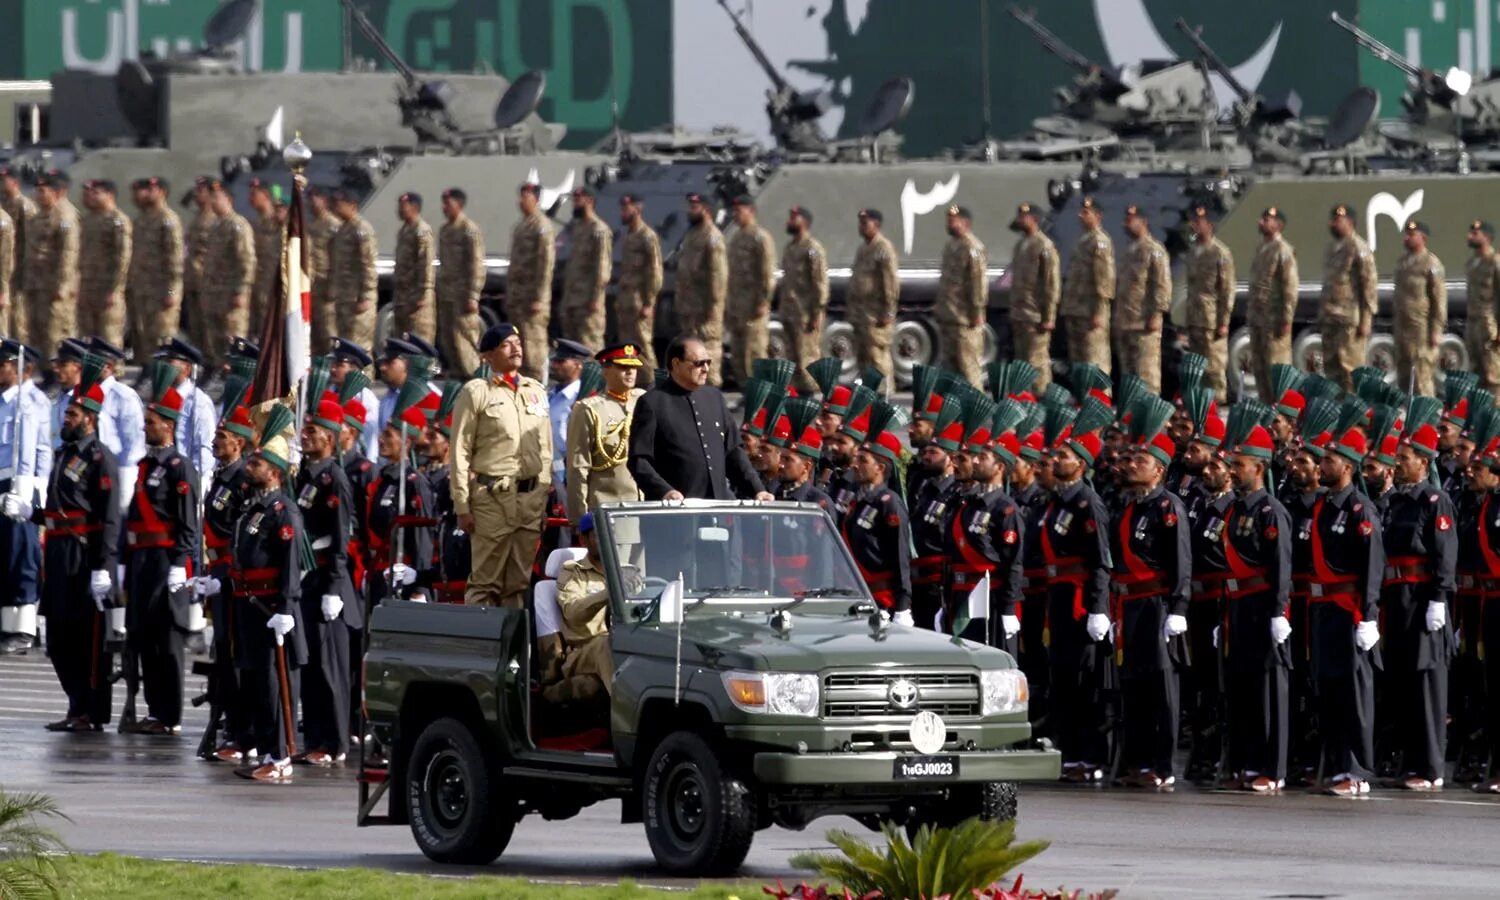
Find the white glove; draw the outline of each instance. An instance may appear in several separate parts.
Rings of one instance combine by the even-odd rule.
[[[908,610],[900,610],[893,613],[892,621],[896,624],[910,627],[914,625],[914,619],[912,613]]]
[[[106,612],[111,632],[116,634],[123,635],[126,633],[126,609],[123,607],[111,607]]]
[[[1292,632],[1292,627],[1288,619],[1284,616],[1277,616],[1270,621],[1271,635],[1273,640],[1273,644],[1278,646],[1285,642],[1290,636]]]
[[[167,587],[169,592],[175,592],[186,586],[187,580],[186,567],[170,567],[167,576]]]
[[[1366,652],[1374,648],[1379,641],[1380,634],[1377,622],[1373,620],[1362,621],[1356,626],[1354,635],[1355,643],[1358,649]]]
[[[1164,640],[1183,634],[1187,631],[1188,625],[1185,615],[1171,614],[1165,619],[1163,630],[1163,636]]]
[[[270,615],[266,626],[274,632],[277,646],[284,644],[284,637],[294,629],[295,621],[292,616],[284,613]]]
[[[195,596],[200,598],[218,595],[222,588],[222,584],[218,579],[212,576],[200,576],[193,579],[193,591]]]
[[[109,574],[106,570],[93,570],[90,576],[90,593],[97,607],[102,612],[105,608],[105,602],[109,595],[111,588],[111,580]]]
[[[326,594],[321,597],[321,609],[325,620],[330,622],[334,620],[339,616],[344,604],[342,599],[338,595]]]
[[[389,569],[393,586],[409,586],[415,583],[417,573],[414,569],[405,565],[400,563],[396,563]]]
[[[1219,649],[1221,640],[1221,626],[1215,626],[1212,633],[1212,645],[1215,650]]]
[[[32,506],[28,501],[18,494],[14,493],[7,493],[0,500],[0,514],[13,520],[20,521],[30,520],[32,513]]]
[[[1446,604],[1439,601],[1429,601],[1426,612],[1426,631],[1431,632],[1440,630],[1447,623]]]
[[[1012,615],[1002,615],[1002,627],[1004,634],[1007,639],[1013,637],[1020,632],[1021,626],[1019,617]]]
[[[1110,626],[1110,618],[1104,614],[1088,614],[1086,621],[1086,631],[1090,641],[1097,642],[1103,640],[1109,632]]]

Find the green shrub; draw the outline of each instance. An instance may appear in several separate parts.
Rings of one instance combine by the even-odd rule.
[[[0,788],[0,900],[32,900],[36,898],[57,898],[61,896],[61,878],[57,858],[68,853],[67,848],[55,832],[39,823],[39,819],[67,819],[49,796],[38,794],[9,794]]]

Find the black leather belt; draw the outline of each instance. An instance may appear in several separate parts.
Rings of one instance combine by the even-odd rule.
[[[474,479],[478,484],[490,491],[529,493],[537,488],[539,481],[537,477],[517,480],[512,476],[494,476],[479,474],[474,474]]]

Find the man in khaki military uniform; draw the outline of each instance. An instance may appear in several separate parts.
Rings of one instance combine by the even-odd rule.
[[[65,173],[50,170],[37,179],[35,192],[38,208],[26,225],[24,282],[25,286],[27,326],[24,331],[18,328],[17,339],[33,346],[56,348],[63,338],[76,335],[81,230],[78,213],[67,197],[69,181]]]
[[[206,372],[218,372],[224,363],[230,337],[248,335],[250,302],[257,265],[253,227],[233,209],[232,195],[216,181],[209,195],[210,208],[215,216],[213,229],[209,236],[200,285],[200,298],[209,319],[204,325],[209,340],[201,347]],[[279,264],[275,259],[265,263],[272,266]]]
[[[184,297],[189,318],[188,329],[190,343],[207,351],[214,343],[211,333],[211,323],[216,322],[223,311],[210,308],[207,297],[214,292],[210,286],[205,284],[205,270],[219,217],[214,210],[213,194],[220,184],[219,179],[211,176],[200,176],[194,181],[193,200],[196,211],[186,235],[186,264],[184,278]],[[155,348],[144,348],[142,352],[149,354]]]
[[[134,182],[134,201],[140,212],[133,222],[131,252],[126,289],[126,304],[130,317],[132,351],[138,362],[144,363],[164,340],[176,335],[179,330],[185,265],[185,246],[182,222],[166,201],[169,186],[162,178],[152,176]]]
[[[1437,349],[1446,330],[1447,314],[1446,276],[1442,261],[1426,246],[1430,232],[1426,223],[1411,219],[1403,226],[1403,242],[1407,251],[1398,262],[1394,275],[1393,313],[1394,317],[1394,353],[1399,387],[1416,395],[1431,396],[1435,394],[1434,370],[1437,362]]]
[[[374,229],[359,213],[357,199],[351,194],[340,189],[332,195],[332,209],[340,224],[329,244],[329,299],[335,310],[338,335],[365,347],[373,344],[376,324],[378,275],[377,268],[378,247]]]
[[[1112,240],[1102,227],[1102,210],[1093,197],[1084,197],[1078,216],[1083,231],[1073,248],[1064,284],[1060,309],[1066,328],[1067,361],[1073,364],[1092,363],[1107,374],[1112,371],[1109,335],[1111,305],[1116,294],[1115,260]]]
[[[132,246],[132,226],[130,221],[117,207],[117,186],[109,180],[89,180],[84,186],[83,200],[88,213],[82,218],[80,244],[80,281],[77,320],[78,333],[100,337],[116,347],[124,346],[126,319],[125,291]]]
[[[449,188],[443,192],[440,205],[446,222],[439,231],[438,254],[440,262],[436,279],[436,301],[438,328],[443,356],[450,367],[456,367],[458,376],[466,378],[479,367],[479,356],[474,348],[481,334],[480,301],[487,274],[483,237],[478,226],[465,214],[466,194],[459,188]],[[508,286],[507,310],[515,308],[510,304]],[[513,261],[511,278],[515,278]]]
[[[637,400],[645,391],[635,386],[643,362],[637,348],[633,343],[618,343],[601,351],[594,357],[602,364],[604,392],[577,401],[568,422],[565,462],[566,508],[568,520],[576,526],[584,514],[605,502],[640,500],[641,494],[628,467],[630,426]]]
[[[26,316],[23,288],[26,225],[36,211],[36,204],[22,192],[18,174],[9,167],[0,167],[0,211],[5,212],[11,221],[13,240],[13,253],[11,274],[8,280],[0,284],[0,292],[6,296],[0,305],[0,333],[18,338],[25,329]]]
[[[307,226],[309,245],[309,268],[311,307],[311,339],[314,352],[323,352],[337,333],[337,314],[328,294],[329,258],[329,247],[333,236],[339,228],[339,221],[330,210],[328,192],[312,185],[306,192],[310,214]]]
[[[1299,276],[1294,249],[1283,237],[1286,221],[1285,213],[1277,207],[1268,207],[1257,221],[1262,240],[1252,261],[1247,298],[1247,322],[1251,339],[1251,366],[1262,401],[1274,405],[1280,398],[1271,396],[1271,366],[1276,363],[1291,364],[1292,324],[1299,296]]]
[[[1033,387],[1039,394],[1051,383],[1051,338],[1055,329],[1061,290],[1060,258],[1054,242],[1041,231],[1038,213],[1030,203],[1021,203],[1009,228],[1021,234],[1012,255],[1009,308],[1015,359],[1030,362],[1039,373]]]
[[[616,316],[619,341],[635,345],[644,367],[654,369],[656,364],[653,345],[655,304],[663,282],[663,268],[659,236],[644,222],[641,199],[626,193],[620,200],[621,221],[624,228],[616,296]]]
[[[1330,230],[1334,236],[1325,253],[1319,323],[1321,332],[1324,374],[1346,391],[1352,390],[1352,370],[1365,362],[1367,344],[1378,308],[1377,276],[1374,258],[1365,240],[1355,233],[1355,208],[1339,203],[1331,212]]]
[[[1500,309],[1500,263],[1493,247],[1494,229],[1490,222],[1475,219],[1470,226],[1467,242],[1474,252],[1466,265],[1467,299],[1465,338],[1471,370],[1479,376],[1481,388],[1493,392],[1500,388]]]
[[[540,185],[528,183],[520,187],[518,204],[522,217],[512,230],[506,289],[505,310],[507,319],[519,330],[525,351],[523,372],[531,378],[540,380],[548,353],[548,330],[552,309],[552,283],[555,260],[553,225],[539,207]]]
[[[1236,289],[1234,262],[1231,252],[1215,235],[1215,226],[1204,206],[1197,206],[1189,213],[1189,225],[1195,237],[1186,262],[1186,320],[1190,350],[1208,358],[1205,381],[1221,404],[1227,399],[1226,369],[1229,331]]]
[[[1160,392],[1162,329],[1163,321],[1170,308],[1172,294],[1170,264],[1165,248],[1150,233],[1149,222],[1143,209],[1133,205],[1126,208],[1124,226],[1130,241],[1123,250],[1118,270],[1114,315],[1115,352],[1122,371],[1135,373],[1155,392]]]
[[[768,230],[759,224],[753,200],[746,194],[734,199],[732,210],[737,229],[728,241],[727,254],[728,275],[725,316],[730,346],[730,369],[736,382],[742,386],[750,375],[751,361],[768,356],[770,312],[776,285],[776,262],[774,241]]]
[[[881,372],[887,393],[895,384],[891,350],[894,326],[900,303],[899,257],[893,245],[882,233],[883,215],[878,209],[866,208],[858,212],[858,231],[862,240],[856,251],[846,298],[846,318],[854,330],[855,360],[860,372],[872,367]]]
[[[943,250],[935,310],[941,356],[945,367],[957,372],[977,388],[983,385],[981,366],[984,321],[988,295],[986,282],[987,254],[985,247],[972,232],[971,212],[960,206],[950,206],[947,211],[947,229],[950,239]]]
[[[810,233],[813,220],[811,210],[796,205],[789,211],[786,229],[791,238],[783,252],[781,263],[783,273],[778,291],[778,310],[787,330],[790,357],[796,364],[794,383],[798,391],[811,392],[818,390],[818,386],[805,367],[821,356],[821,336],[830,294],[826,248]]]
[[[11,305],[13,297],[12,288],[16,266],[16,227],[10,216],[4,209],[0,207],[0,337],[9,336],[10,332]]]
[[[552,445],[547,401],[542,384],[520,373],[524,352],[520,331],[504,322],[489,329],[480,340],[478,350],[493,372],[490,378],[469,380],[461,389],[453,411],[450,489],[460,528],[471,536],[472,567],[465,596],[466,603],[523,608],[545,513],[551,477]]]
[[[711,362],[708,383],[718,388],[722,383],[723,352],[722,343],[728,272],[725,240],[713,220],[712,208],[701,194],[695,192],[687,194],[687,209],[690,226],[677,251],[677,277],[674,302],[681,334],[694,336],[702,341]]]
[[[252,178],[249,184],[249,203],[256,216],[253,227],[257,266],[251,299],[249,323],[258,333],[270,305],[275,282],[280,277],[280,266],[284,237],[284,227],[278,216],[273,190],[280,190],[259,178]]]
[[[560,310],[562,317],[562,336],[595,350],[604,344],[606,325],[605,295],[610,278],[613,255],[613,238],[611,230],[596,213],[595,196],[591,188],[580,186],[572,191],[573,221],[569,228],[569,252],[563,275],[563,292]]]
[[[402,224],[397,234],[392,282],[392,301],[396,332],[414,334],[432,343],[436,336],[435,284],[434,261],[436,252],[433,231],[422,216],[423,198],[415,192],[405,192],[397,198],[397,214]],[[471,345],[478,335],[474,335],[466,341]]]
[[[583,559],[564,561],[557,582],[557,600],[560,616],[560,634],[563,656],[558,669],[552,660],[543,670],[557,676],[544,675],[543,700],[555,704],[588,702],[611,690],[614,671],[609,638],[609,593],[602,560],[597,545],[594,517],[590,512],[578,524],[579,545],[587,551]],[[601,707],[591,707],[606,719],[608,714]]]

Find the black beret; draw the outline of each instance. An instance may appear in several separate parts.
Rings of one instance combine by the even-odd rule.
[[[491,351],[499,347],[504,341],[513,336],[519,336],[519,332],[513,324],[503,322],[493,326],[484,333],[479,342],[477,349],[482,353]]]

